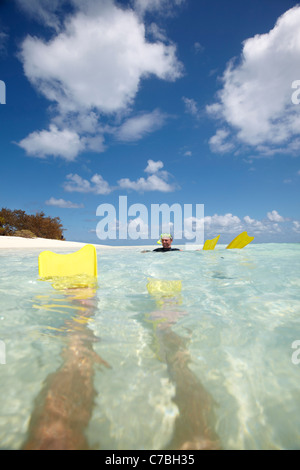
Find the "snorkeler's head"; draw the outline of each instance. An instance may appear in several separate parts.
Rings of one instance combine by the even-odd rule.
[[[172,243],[173,239],[172,235],[169,233],[162,233],[160,237],[160,241],[164,249],[165,248],[170,248]]]
[[[169,239],[173,240],[173,238],[171,234],[169,233],[162,233],[160,237],[160,240],[165,239]]]

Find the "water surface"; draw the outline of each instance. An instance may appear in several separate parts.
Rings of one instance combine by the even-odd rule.
[[[92,302],[78,303],[52,287],[51,283],[38,280],[37,259],[40,250],[1,250],[0,255],[0,338],[6,346],[6,365],[0,365],[1,389],[0,418],[0,449],[21,449],[26,441],[31,418],[37,406],[37,400],[49,375],[54,374],[64,363],[63,351],[70,345],[70,331],[76,324],[78,336],[110,367],[95,362],[93,366],[94,403],[85,433],[89,447],[95,449],[167,449],[176,428],[184,425],[178,420],[181,412],[178,396],[180,381],[187,380],[186,395],[179,400],[195,400],[205,415],[207,406],[205,399],[191,398],[197,380],[210,397],[214,416],[212,425],[223,449],[300,449],[300,395],[299,382],[300,366],[292,362],[292,343],[300,338],[300,244],[253,244],[241,250],[226,250],[222,245],[212,252],[141,253],[140,247],[98,251],[98,288]],[[155,298],[149,294],[146,286],[149,279],[182,280],[182,292],[170,300]],[[159,313],[166,318],[166,330],[160,333]],[[183,366],[177,364],[181,357],[189,359]],[[190,422],[183,433],[195,425]]]

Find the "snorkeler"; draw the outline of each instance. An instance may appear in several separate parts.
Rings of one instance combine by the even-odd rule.
[[[157,248],[153,250],[145,250],[141,252],[143,253],[152,251],[154,252],[158,252],[177,251],[183,251],[177,248],[172,248],[171,245],[173,241],[173,238],[171,234],[169,233],[162,233],[160,237],[160,241],[162,245],[162,247],[161,248]]]

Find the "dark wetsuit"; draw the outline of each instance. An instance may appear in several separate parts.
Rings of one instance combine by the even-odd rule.
[[[161,252],[174,251],[180,251],[180,249],[176,248],[158,248],[151,251],[157,252]]]

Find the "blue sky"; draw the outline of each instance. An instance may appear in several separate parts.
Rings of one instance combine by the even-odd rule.
[[[97,206],[111,203],[118,212],[119,196],[128,196],[128,206],[139,203],[150,209],[152,204],[204,204],[205,239],[221,234],[220,243],[227,243],[243,230],[254,236],[256,242],[300,242],[299,188],[300,176],[300,105],[291,100],[298,92],[291,86],[300,76],[300,5],[288,0],[141,0],[122,1],[104,0],[12,0],[0,3],[0,79],[6,84],[6,104],[0,104],[1,173],[0,206],[32,213],[42,210],[48,215],[61,218],[67,240],[102,243],[95,234],[99,219],[96,215]],[[151,219],[141,221],[138,212],[134,218],[140,230],[145,230]],[[108,240],[109,245],[125,242]]]

